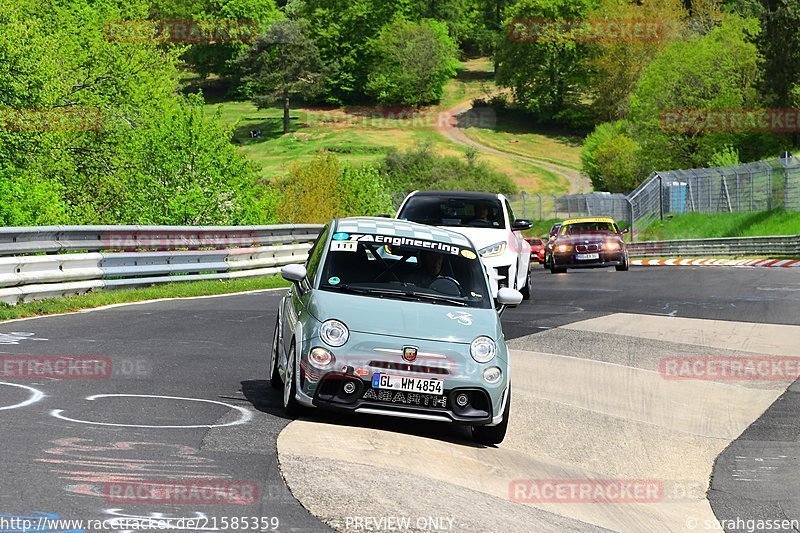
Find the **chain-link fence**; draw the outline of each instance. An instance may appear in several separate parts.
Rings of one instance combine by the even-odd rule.
[[[762,211],[778,208],[789,210],[800,210],[800,159],[787,155],[786,157],[732,166],[697,169],[655,172],[629,195],[602,193],[560,196],[523,193],[513,196],[511,203],[517,217],[543,220],[583,216],[610,216],[637,231],[645,229],[655,221],[670,215],[694,212],[707,213]]]
[[[510,203],[516,217],[538,220],[546,220],[584,216],[610,216],[619,221],[629,221],[630,208],[625,195],[621,194],[600,193],[565,195],[551,195],[522,192],[510,198]]]

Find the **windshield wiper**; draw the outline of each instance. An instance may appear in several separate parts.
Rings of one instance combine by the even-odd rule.
[[[447,296],[421,292],[410,290],[405,290],[355,286],[350,284],[336,285],[327,284],[326,287],[340,290],[346,292],[361,294],[372,294],[376,295],[394,297],[402,299],[409,299],[424,300],[436,302],[445,302],[459,306],[467,306],[467,303],[462,300]]]
[[[402,297],[409,296],[406,291],[381,288],[357,286],[349,284],[335,285],[326,284],[325,287],[328,288],[340,290],[344,292],[348,292],[360,294],[376,294],[381,295]]]
[[[412,296],[421,300],[438,301],[446,302],[454,305],[463,306],[467,306],[467,303],[460,299],[455,298],[442,295],[438,295],[429,293],[425,293],[414,291],[410,291],[405,294]]]

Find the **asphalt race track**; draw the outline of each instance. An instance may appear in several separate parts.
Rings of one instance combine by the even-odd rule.
[[[281,396],[267,384],[268,353],[280,291],[146,303],[0,324],[0,350],[3,356],[89,356],[109,363],[104,374],[85,379],[0,377],[0,412],[3,440],[0,529],[3,518],[52,516],[89,520],[130,519],[125,526],[106,529],[72,528],[61,531],[134,531],[130,521],[172,520],[164,531],[317,531],[340,530],[539,531],[720,531],[748,531],[745,520],[800,519],[799,392],[790,375],[761,380],[711,378],[674,380],[664,375],[664,361],[673,358],[766,358],[779,362],[798,355],[800,336],[800,276],[791,269],[632,267],[631,271],[593,270],[556,275],[534,268],[535,301],[504,313],[504,327],[513,351],[513,405],[508,437],[500,447],[475,446],[463,428],[401,419],[335,416],[318,412],[292,422],[281,414]],[[658,487],[657,497],[599,502],[559,498],[532,501],[530,492],[516,490],[546,480],[649,482]],[[122,497],[115,491],[143,484],[167,486],[190,483],[256,488],[251,497],[163,498]],[[258,527],[232,527],[229,517],[264,517]],[[203,520],[188,525],[178,517]]]

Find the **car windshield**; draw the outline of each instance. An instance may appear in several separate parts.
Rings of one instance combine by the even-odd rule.
[[[415,245],[388,245],[384,242],[340,241],[333,240],[327,256],[319,286],[320,290],[354,293],[373,297],[392,298],[467,307],[490,308],[492,303],[482,267],[475,250],[437,242],[414,240]]]
[[[450,198],[440,196],[413,196],[407,200],[397,218],[429,225],[457,227],[476,227],[500,229],[505,229],[504,217],[501,202],[497,199]]]
[[[604,233],[617,233],[617,230],[614,224],[609,222],[580,222],[563,226],[561,230],[561,235],[575,235]]]

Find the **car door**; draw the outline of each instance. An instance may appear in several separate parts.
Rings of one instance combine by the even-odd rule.
[[[526,280],[530,262],[530,247],[524,239],[521,231],[512,231],[512,236],[513,242],[510,243],[517,255],[517,279],[513,288],[519,288],[523,286]],[[509,229],[512,228],[516,219],[512,209],[507,199],[504,201],[508,216]]]
[[[329,226],[326,225],[320,233],[309,252],[306,264],[307,275],[305,279],[291,287],[287,293],[285,307],[282,319],[282,333],[283,355],[288,354],[297,324],[307,311],[308,304],[313,292],[313,284],[318,268],[320,268],[329,232]]]

